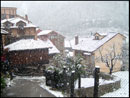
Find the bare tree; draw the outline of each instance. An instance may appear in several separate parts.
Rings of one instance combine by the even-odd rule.
[[[125,42],[124,42],[122,48],[121,47],[122,51],[122,65],[121,70],[123,71],[124,70],[128,70],[129,62],[129,43]]]
[[[117,60],[120,60],[121,58],[121,53],[117,53],[116,51],[115,44],[113,44],[112,47],[111,47],[108,49],[106,49],[107,52],[104,56],[102,52],[103,48],[100,48],[99,51],[100,56],[97,58],[96,59],[97,61],[101,61],[101,62],[105,63],[105,64],[109,69],[110,73],[109,71],[109,74],[112,74],[113,69],[116,64]]]

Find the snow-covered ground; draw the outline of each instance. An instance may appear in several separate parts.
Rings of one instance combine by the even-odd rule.
[[[41,87],[44,89],[45,89],[49,92],[57,97],[65,97],[62,93],[62,92],[54,90],[51,90],[51,87],[45,85],[45,83],[41,83],[40,86]]]
[[[129,72],[127,71],[119,71],[121,72],[116,72],[112,74],[120,78],[121,80],[121,88],[113,92],[105,94],[102,96],[100,97],[129,97]]]
[[[94,86],[94,78],[81,78],[81,87],[86,88]],[[99,79],[99,85],[109,84],[110,83],[114,83],[114,82],[119,80],[119,78],[114,78],[114,80],[109,80]],[[75,89],[78,89],[78,81],[76,81]]]
[[[43,76],[34,76],[36,77],[32,76],[18,76],[15,78],[13,79],[24,79],[31,80],[36,79],[41,80],[45,80],[45,77]]]
[[[16,84],[12,81],[14,80],[10,80],[10,78],[5,78],[5,80],[7,87],[9,87],[14,85]]]

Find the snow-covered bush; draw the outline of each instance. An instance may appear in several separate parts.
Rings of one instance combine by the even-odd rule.
[[[79,55],[75,57],[64,57],[63,55],[59,54],[55,56],[54,56],[53,60],[53,64],[55,64],[47,68],[49,69],[46,70],[59,71],[57,72],[62,73],[64,68],[66,68],[66,72],[67,74],[71,74],[71,71],[75,71],[75,74],[84,74],[85,73],[85,69],[86,69],[84,65],[82,64],[83,58],[81,55]]]
[[[49,66],[47,69],[47,71],[55,72],[58,73],[58,76],[57,76],[60,83],[62,83],[64,79],[63,73],[64,67],[66,70],[66,75],[68,76],[65,77],[67,81],[65,82],[69,83],[70,82],[70,78],[72,71],[76,71],[75,72],[74,80],[77,80],[79,75],[81,75],[85,74],[85,67],[86,66],[82,65],[83,57],[79,55],[80,56],[74,57],[65,57],[59,54],[57,55],[53,58],[53,63],[54,65]]]

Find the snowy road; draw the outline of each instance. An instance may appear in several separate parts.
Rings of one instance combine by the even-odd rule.
[[[121,80],[121,88],[113,92],[105,94],[106,95],[100,96],[103,97],[129,97],[129,72],[127,71],[119,71],[121,72],[116,72],[112,74],[120,78]]]
[[[42,88],[38,85],[39,83],[44,82],[44,79],[40,78],[42,79],[25,78],[21,79],[20,79],[16,77],[12,82],[10,87],[7,87],[4,91],[3,97],[56,97],[50,93],[46,90]]]

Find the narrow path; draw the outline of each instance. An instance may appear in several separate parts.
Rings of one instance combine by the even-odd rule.
[[[39,86],[37,82],[38,81],[32,81],[24,79],[17,79],[19,80],[14,80],[15,85],[7,88],[4,90],[4,97],[56,97],[44,89]]]

